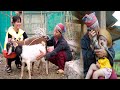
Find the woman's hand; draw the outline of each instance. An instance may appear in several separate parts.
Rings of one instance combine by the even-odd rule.
[[[99,41],[99,46],[102,48],[107,48],[107,42],[103,41]]]
[[[36,58],[36,60],[39,60],[45,56],[45,53],[41,51],[40,52],[40,56],[39,54]]]
[[[96,55],[100,58],[105,57],[107,57],[107,51],[103,48],[99,49],[95,49],[95,51]]]
[[[89,31],[88,34],[91,41],[95,35],[97,35],[96,31],[94,30]]]
[[[107,57],[107,50],[106,52],[105,47],[107,47],[107,43],[103,42],[99,43],[99,45],[101,49],[96,49],[95,51],[96,55],[100,58],[103,57]]]
[[[54,50],[54,46],[51,46],[47,48],[47,52],[52,52]]]

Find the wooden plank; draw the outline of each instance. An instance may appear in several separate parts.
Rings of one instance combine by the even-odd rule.
[[[120,62],[120,60],[114,60],[114,62]]]
[[[120,39],[120,37],[116,37],[118,38],[113,39],[113,42],[119,39]]]
[[[120,35],[120,32],[115,30],[118,30],[116,29],[111,29],[113,30],[107,29],[110,33],[114,33],[115,34]]]
[[[73,20],[73,23],[80,24],[81,24],[82,20],[81,19],[79,20]]]

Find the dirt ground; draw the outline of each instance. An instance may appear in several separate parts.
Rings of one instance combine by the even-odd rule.
[[[34,68],[34,72],[32,76],[32,79],[67,79],[64,75],[58,74],[56,72],[58,67],[51,63],[49,63],[49,73],[47,76],[45,69],[45,65],[44,63],[43,68],[38,68],[40,69],[37,68],[38,64],[38,62],[36,62]],[[0,79],[19,79],[20,77],[21,70],[16,68],[15,62],[13,60],[12,65],[12,72],[11,73],[7,73],[5,70],[6,61],[4,57],[0,58]],[[26,66],[24,69],[24,74],[23,79],[28,79],[28,74]]]

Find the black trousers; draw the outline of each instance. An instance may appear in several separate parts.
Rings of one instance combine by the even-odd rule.
[[[11,67],[12,60],[13,62],[14,60],[16,65],[19,64],[21,65],[21,61],[19,57],[20,56],[16,56],[16,58],[11,59],[7,59],[7,65]]]

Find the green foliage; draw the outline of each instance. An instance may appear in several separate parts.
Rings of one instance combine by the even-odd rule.
[[[115,60],[120,60],[120,52],[118,52],[120,51],[116,52],[115,57],[114,61]]]
[[[114,63],[113,67],[117,74],[118,75],[120,75],[120,62],[114,62]]]

